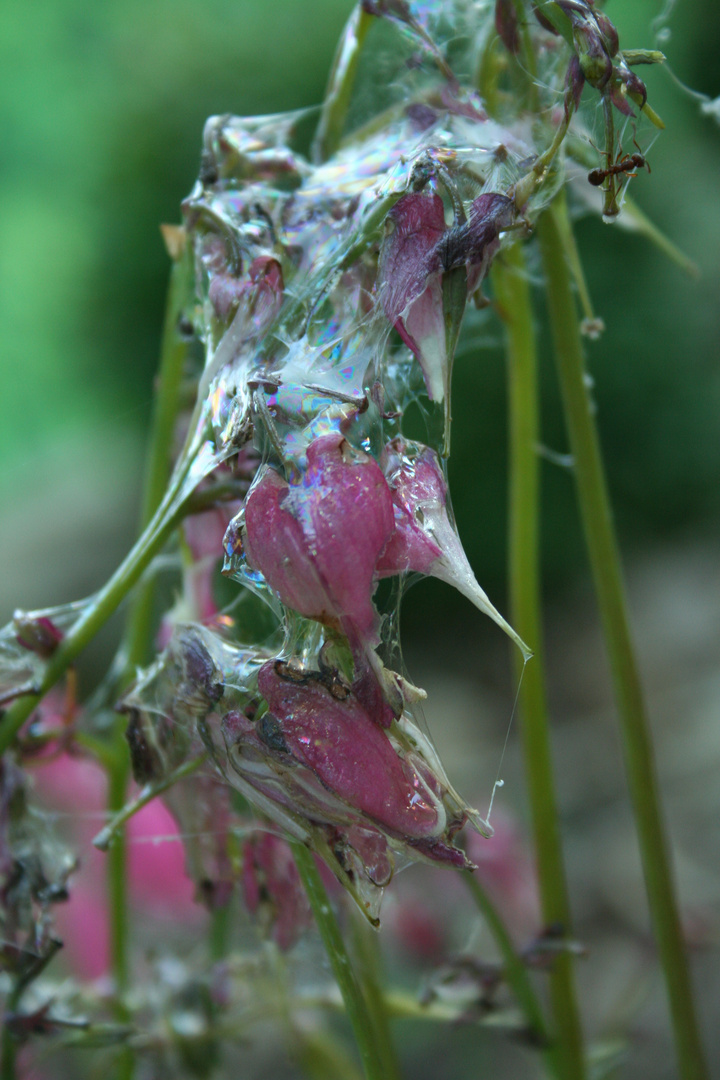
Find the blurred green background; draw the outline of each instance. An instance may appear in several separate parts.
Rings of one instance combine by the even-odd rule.
[[[158,225],[179,220],[179,205],[197,176],[202,125],[209,114],[270,112],[319,103],[337,38],[352,0],[155,0],[35,0],[0,4],[0,340],[0,624],[19,605],[32,608],[76,599],[101,585],[133,540],[168,268]],[[644,68],[652,103],[668,126],[647,153],[653,174],[640,173],[631,195],[702,271],[691,279],[644,240],[596,218],[579,221],[577,234],[595,306],[608,330],[587,348],[612,496],[631,583],[631,597],[684,885],[697,910],[714,910],[715,941],[720,941],[720,856],[717,718],[720,692],[720,128],[660,70]],[[545,463],[543,529],[551,699],[559,733],[556,751],[578,933],[596,945],[615,994],[633,941],[640,965],[648,959],[642,936],[647,925],[614,728],[570,472]],[[501,635],[444,586],[427,581],[409,592],[402,623],[410,670],[430,692],[427,717],[460,790],[484,799],[492,787],[509,713],[507,657]],[[489,327],[487,348],[460,356],[455,371],[451,487],[459,529],[479,580],[501,605],[505,586],[505,375],[499,328]],[[712,0],[687,0],[672,9],[664,48],[677,77],[712,98],[720,94],[720,7]],[[660,0],[609,1],[624,47],[654,46],[652,20],[671,6]],[[541,303],[537,312],[543,353],[543,442],[554,451],[567,451]],[[672,1076],[663,999],[656,980],[643,1030],[655,1052],[653,1070],[632,1075]],[[426,1031],[417,1034],[415,1075],[452,1076],[439,1041]],[[505,767],[507,801],[522,815],[522,780],[513,741]],[[595,966],[584,982],[591,1025],[607,1003]],[[720,988],[705,966],[700,1006],[709,1024]],[[474,1036],[464,1033],[456,1055],[455,1078],[475,1053]]]

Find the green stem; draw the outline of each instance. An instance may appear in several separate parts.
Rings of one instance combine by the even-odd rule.
[[[349,19],[339,43],[330,74],[321,115],[313,145],[313,155],[316,161],[324,162],[336,151],[340,143],[363,44],[373,19],[358,3]]]
[[[16,1080],[16,1062],[18,1043],[8,1024],[3,1022],[0,1040],[0,1080]],[[17,980],[14,988],[8,995],[4,1004],[4,1011],[8,1016],[17,1009],[21,994],[21,983]]]
[[[614,162],[614,122],[613,105],[608,95],[603,95],[603,107],[605,134],[605,143],[606,163],[609,168]],[[609,172],[603,184],[603,215],[607,218],[615,218],[619,212],[619,208],[617,204],[617,184],[615,175]]]
[[[157,797],[176,783],[193,774],[206,760],[206,756],[202,755],[184,763],[176,769],[159,780],[146,784],[132,802],[126,804],[122,803],[109,822],[96,836],[93,840],[93,845],[100,850],[107,850],[115,836],[123,827],[128,820]]]
[[[312,853],[302,843],[295,841],[291,844],[296,863],[328,957],[342,996],[348,1018],[351,1024],[360,1053],[367,1080],[385,1080],[383,1061],[375,1040],[375,1030],[368,1007],[353,969],[336,919],[334,915]]]
[[[532,982],[527,968],[516,951],[506,927],[483,887],[471,871],[463,874],[465,882],[502,956],[505,979],[513,992],[527,1024],[529,1034],[533,1043],[544,1048],[548,1062],[551,1063],[550,1037],[541,1005]]]
[[[119,827],[114,833],[107,855],[108,901],[110,921],[111,967],[115,982],[116,993],[121,997],[127,989],[129,973],[127,948],[128,942],[128,915],[126,877],[126,845],[124,829]],[[117,750],[112,766],[108,771],[108,810],[111,815],[117,814],[124,806],[129,776],[129,762],[127,748],[120,728],[116,733]],[[125,722],[122,717],[122,729]]]
[[[188,348],[187,338],[180,332],[179,325],[187,298],[191,267],[190,252],[186,245],[186,251],[172,264],[161,345],[160,363],[141,513],[141,529],[145,529],[162,500],[170,477],[172,464],[172,446],[180,399],[180,390]],[[148,580],[140,585],[134,597],[127,621],[123,649],[123,659],[126,670],[131,672],[138,666],[147,662],[152,633],[154,581]]]
[[[382,989],[382,960],[380,948],[380,937],[377,932],[358,911],[354,910],[352,914],[354,950],[359,977],[367,1004],[375,1029],[375,1039],[379,1054],[382,1056],[383,1076],[388,1080],[401,1080],[401,1070],[389,1023],[388,1013]]]
[[[681,1080],[704,1080],[708,1076],[701,1045],[661,809],[652,744],[629,627],[620,562],[593,411],[585,378],[584,359],[572,286],[562,242],[561,218],[567,213],[564,202],[560,199],[542,216],[538,228],[546,276],[548,301],[558,372],[575,472],[580,507],[620,718],[626,769],[634,812],[651,915],[666,982]]]
[[[115,832],[107,857],[108,910],[110,934],[111,969],[115,985],[115,1012],[117,1021],[124,1023],[128,1021],[129,1015],[124,999],[129,985],[129,917],[127,887],[126,839],[124,829],[120,829]],[[116,814],[124,805],[130,773],[128,749],[123,735],[125,723],[121,716],[114,732],[114,754],[107,770],[108,790],[107,804],[110,815]],[[134,1073],[134,1053],[130,1047],[122,1047],[117,1054],[115,1075],[118,1080],[132,1080]]]
[[[530,289],[521,246],[516,243],[493,266],[493,284],[498,306],[506,327],[510,429],[509,564],[512,624],[534,652],[533,659],[518,671],[522,676],[519,698],[525,766],[527,773],[543,919],[546,925],[560,924],[569,935],[571,922],[553,772],[543,664],[539,560],[539,469],[537,451],[539,424],[537,360]],[[558,955],[549,977],[557,1052],[556,1063],[560,1077],[583,1078],[585,1071],[582,1031],[576,993],[572,957],[568,954]]]

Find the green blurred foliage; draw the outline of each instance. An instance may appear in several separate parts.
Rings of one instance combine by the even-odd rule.
[[[196,176],[203,122],[208,114],[272,112],[320,102],[334,46],[352,0],[276,0],[264,6],[245,0],[107,0],[103,5],[81,0],[6,0],[0,11],[0,327],[0,447],[2,500],[19,505],[46,461],[61,459],[66,445],[103,446],[128,427],[142,441],[151,400],[168,266],[157,225],[179,218],[179,203]],[[610,481],[623,542],[629,550],[716,527],[720,508],[720,308],[718,292],[720,130],[661,70],[644,69],[653,104],[669,128],[647,152],[653,169],[634,180],[631,193],[670,237],[702,268],[702,278],[690,279],[640,238],[591,218],[579,222],[578,236],[596,309],[608,326],[604,337],[588,349]],[[505,528],[505,378],[498,326],[494,326],[487,347],[467,350],[456,364],[451,485],[460,531],[481,581],[499,600],[503,585]],[[678,4],[667,23],[673,34],[663,46],[679,79],[713,97],[720,92],[720,9],[710,0]],[[545,465],[544,551],[550,586],[562,586],[584,563],[569,471]],[[606,6],[628,48],[655,45],[651,23],[665,5],[656,0],[612,1]],[[543,442],[554,450],[566,449],[541,303],[539,307],[545,389]],[[437,597],[450,617],[462,602],[431,586],[423,601]],[[109,476],[108,499],[118,478]]]

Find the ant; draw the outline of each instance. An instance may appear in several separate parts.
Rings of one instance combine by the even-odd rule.
[[[632,177],[637,176],[630,170],[646,167],[649,173],[650,167],[636,142],[633,140],[638,152],[631,155],[626,154],[621,158],[619,152],[617,161],[606,168],[597,168],[588,173],[588,180],[591,185],[600,186],[608,177],[615,176],[625,173]]]

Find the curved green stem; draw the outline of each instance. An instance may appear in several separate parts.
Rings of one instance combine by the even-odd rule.
[[[296,863],[331,966],[342,996],[348,1018],[351,1024],[360,1053],[367,1080],[386,1080],[382,1056],[376,1043],[376,1030],[348,954],[336,919],[334,915],[312,853],[301,842],[293,841],[291,845]]]
[[[339,43],[330,74],[320,119],[313,144],[313,155],[316,161],[324,162],[335,152],[340,142],[363,44],[373,19],[358,2],[349,19]]]
[[[544,1049],[548,1063],[552,1064],[551,1037],[547,1027],[541,1004],[533,985],[527,968],[518,954],[502,919],[480,883],[472,873],[468,871],[463,876],[466,884],[502,956],[505,979],[512,990],[528,1025],[528,1032],[534,1044]]]
[[[375,1028],[378,1051],[382,1056],[383,1074],[386,1080],[401,1080],[401,1071],[390,1028],[388,1011],[386,1006],[382,989],[382,960],[380,948],[380,936],[377,932],[357,910],[353,910],[352,914],[354,951],[359,978],[364,991],[365,1000]]]
[[[533,659],[518,673],[523,675],[519,695],[522,737],[532,819],[543,919],[546,925],[560,924],[567,936],[571,922],[553,771],[543,663],[539,560],[539,466],[537,452],[539,421],[537,362],[531,295],[522,250],[518,243],[506,251],[493,267],[493,284],[499,310],[505,324],[510,428],[509,564],[512,624],[533,650]],[[558,956],[549,975],[558,1074],[566,1079],[582,1078],[585,1073],[582,1032],[576,994],[572,955],[565,953]]]
[[[558,372],[575,472],[580,508],[611,669],[622,732],[625,763],[634,812],[651,915],[667,988],[682,1080],[706,1080],[708,1075],[701,1045],[668,848],[662,816],[650,728],[645,709],[626,608],[623,579],[596,427],[585,375],[584,359],[571,280],[562,241],[562,217],[567,213],[563,200],[559,199],[543,214],[538,227],[546,276],[548,301]]]
[[[189,343],[179,327],[190,284],[191,260],[187,247],[178,260],[172,263],[161,346],[160,364],[149,448],[148,463],[144,487],[140,527],[144,529],[161,503],[171,474],[172,445],[179,405],[180,390]],[[152,615],[154,591],[154,582],[149,580],[140,585],[134,597],[128,616],[123,644],[123,661],[127,670],[132,671],[139,665],[147,662],[152,631]]]
[[[89,604],[78,620],[69,630],[50,659],[37,692],[18,698],[0,721],[0,754],[7,749],[21,727],[42,699],[55,684],[117,608],[176,526],[179,510],[176,503],[182,492],[183,483],[191,463],[189,459],[185,469],[176,474],[174,482],[165,499],[145,531],[117,570]]]
[[[127,1023],[129,1015],[125,1002],[125,995],[128,989],[130,976],[129,945],[129,911],[128,907],[126,841],[124,828],[115,832],[107,857],[107,879],[111,969],[115,986],[115,1017],[121,1023]],[[108,794],[107,800],[108,810],[111,815],[116,813],[124,806],[130,774],[128,750],[124,737],[124,718],[120,717],[115,725],[107,770]],[[129,1046],[120,1048],[116,1061],[115,1077],[119,1080],[131,1080],[135,1070],[134,1052]]]

